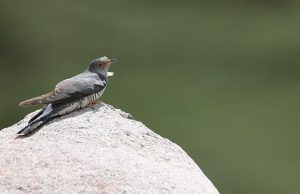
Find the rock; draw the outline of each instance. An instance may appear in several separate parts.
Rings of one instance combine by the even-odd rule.
[[[153,132],[140,122],[134,120],[132,116],[107,104],[102,103],[53,120],[29,137],[23,138],[17,138],[16,132],[23,127],[34,113],[29,114],[21,122],[0,131],[0,193],[185,193],[189,194],[202,193],[218,193],[218,191],[195,163],[179,146]]]

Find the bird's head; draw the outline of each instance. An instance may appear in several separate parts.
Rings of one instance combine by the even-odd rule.
[[[92,61],[89,65],[88,69],[90,72],[99,73],[103,75],[107,76],[107,73],[110,65],[118,60],[114,59],[109,59],[108,57],[104,56],[102,57],[101,57]]]

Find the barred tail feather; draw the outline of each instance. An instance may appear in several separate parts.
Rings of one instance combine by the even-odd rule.
[[[29,124],[35,120],[42,115],[47,106],[44,106],[41,110],[28,121],[28,125]]]
[[[61,110],[60,105],[56,106],[51,104],[47,105],[45,105],[41,110],[30,119],[27,126],[26,126],[18,132],[16,133],[23,136],[28,134],[32,132],[40,127],[46,123],[47,121],[55,116],[57,116],[58,111],[60,111]]]
[[[60,109],[56,107],[57,108],[53,109],[53,105],[51,104],[47,105],[45,105],[39,112],[30,119],[27,126],[26,126],[18,132],[17,133],[17,134],[25,136],[26,135],[33,132],[34,131],[43,125],[57,113]]]
[[[43,118],[39,118],[41,119],[38,119],[30,123],[22,129],[21,130],[16,133],[23,136],[26,135],[27,135],[40,127],[44,124],[46,123],[47,119]]]

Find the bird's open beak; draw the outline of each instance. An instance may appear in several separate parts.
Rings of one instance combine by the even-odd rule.
[[[113,63],[119,60],[115,59],[110,59],[110,62]]]
[[[116,59],[110,59],[108,63],[106,64],[110,65],[115,62],[119,60]]]

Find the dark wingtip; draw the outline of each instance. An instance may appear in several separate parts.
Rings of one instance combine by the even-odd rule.
[[[19,103],[20,108],[21,107],[25,107],[33,105],[32,102],[31,98],[30,100],[26,100]]]
[[[23,101],[19,103],[20,108],[21,107],[25,107],[28,106],[28,101],[26,100],[27,101]]]

